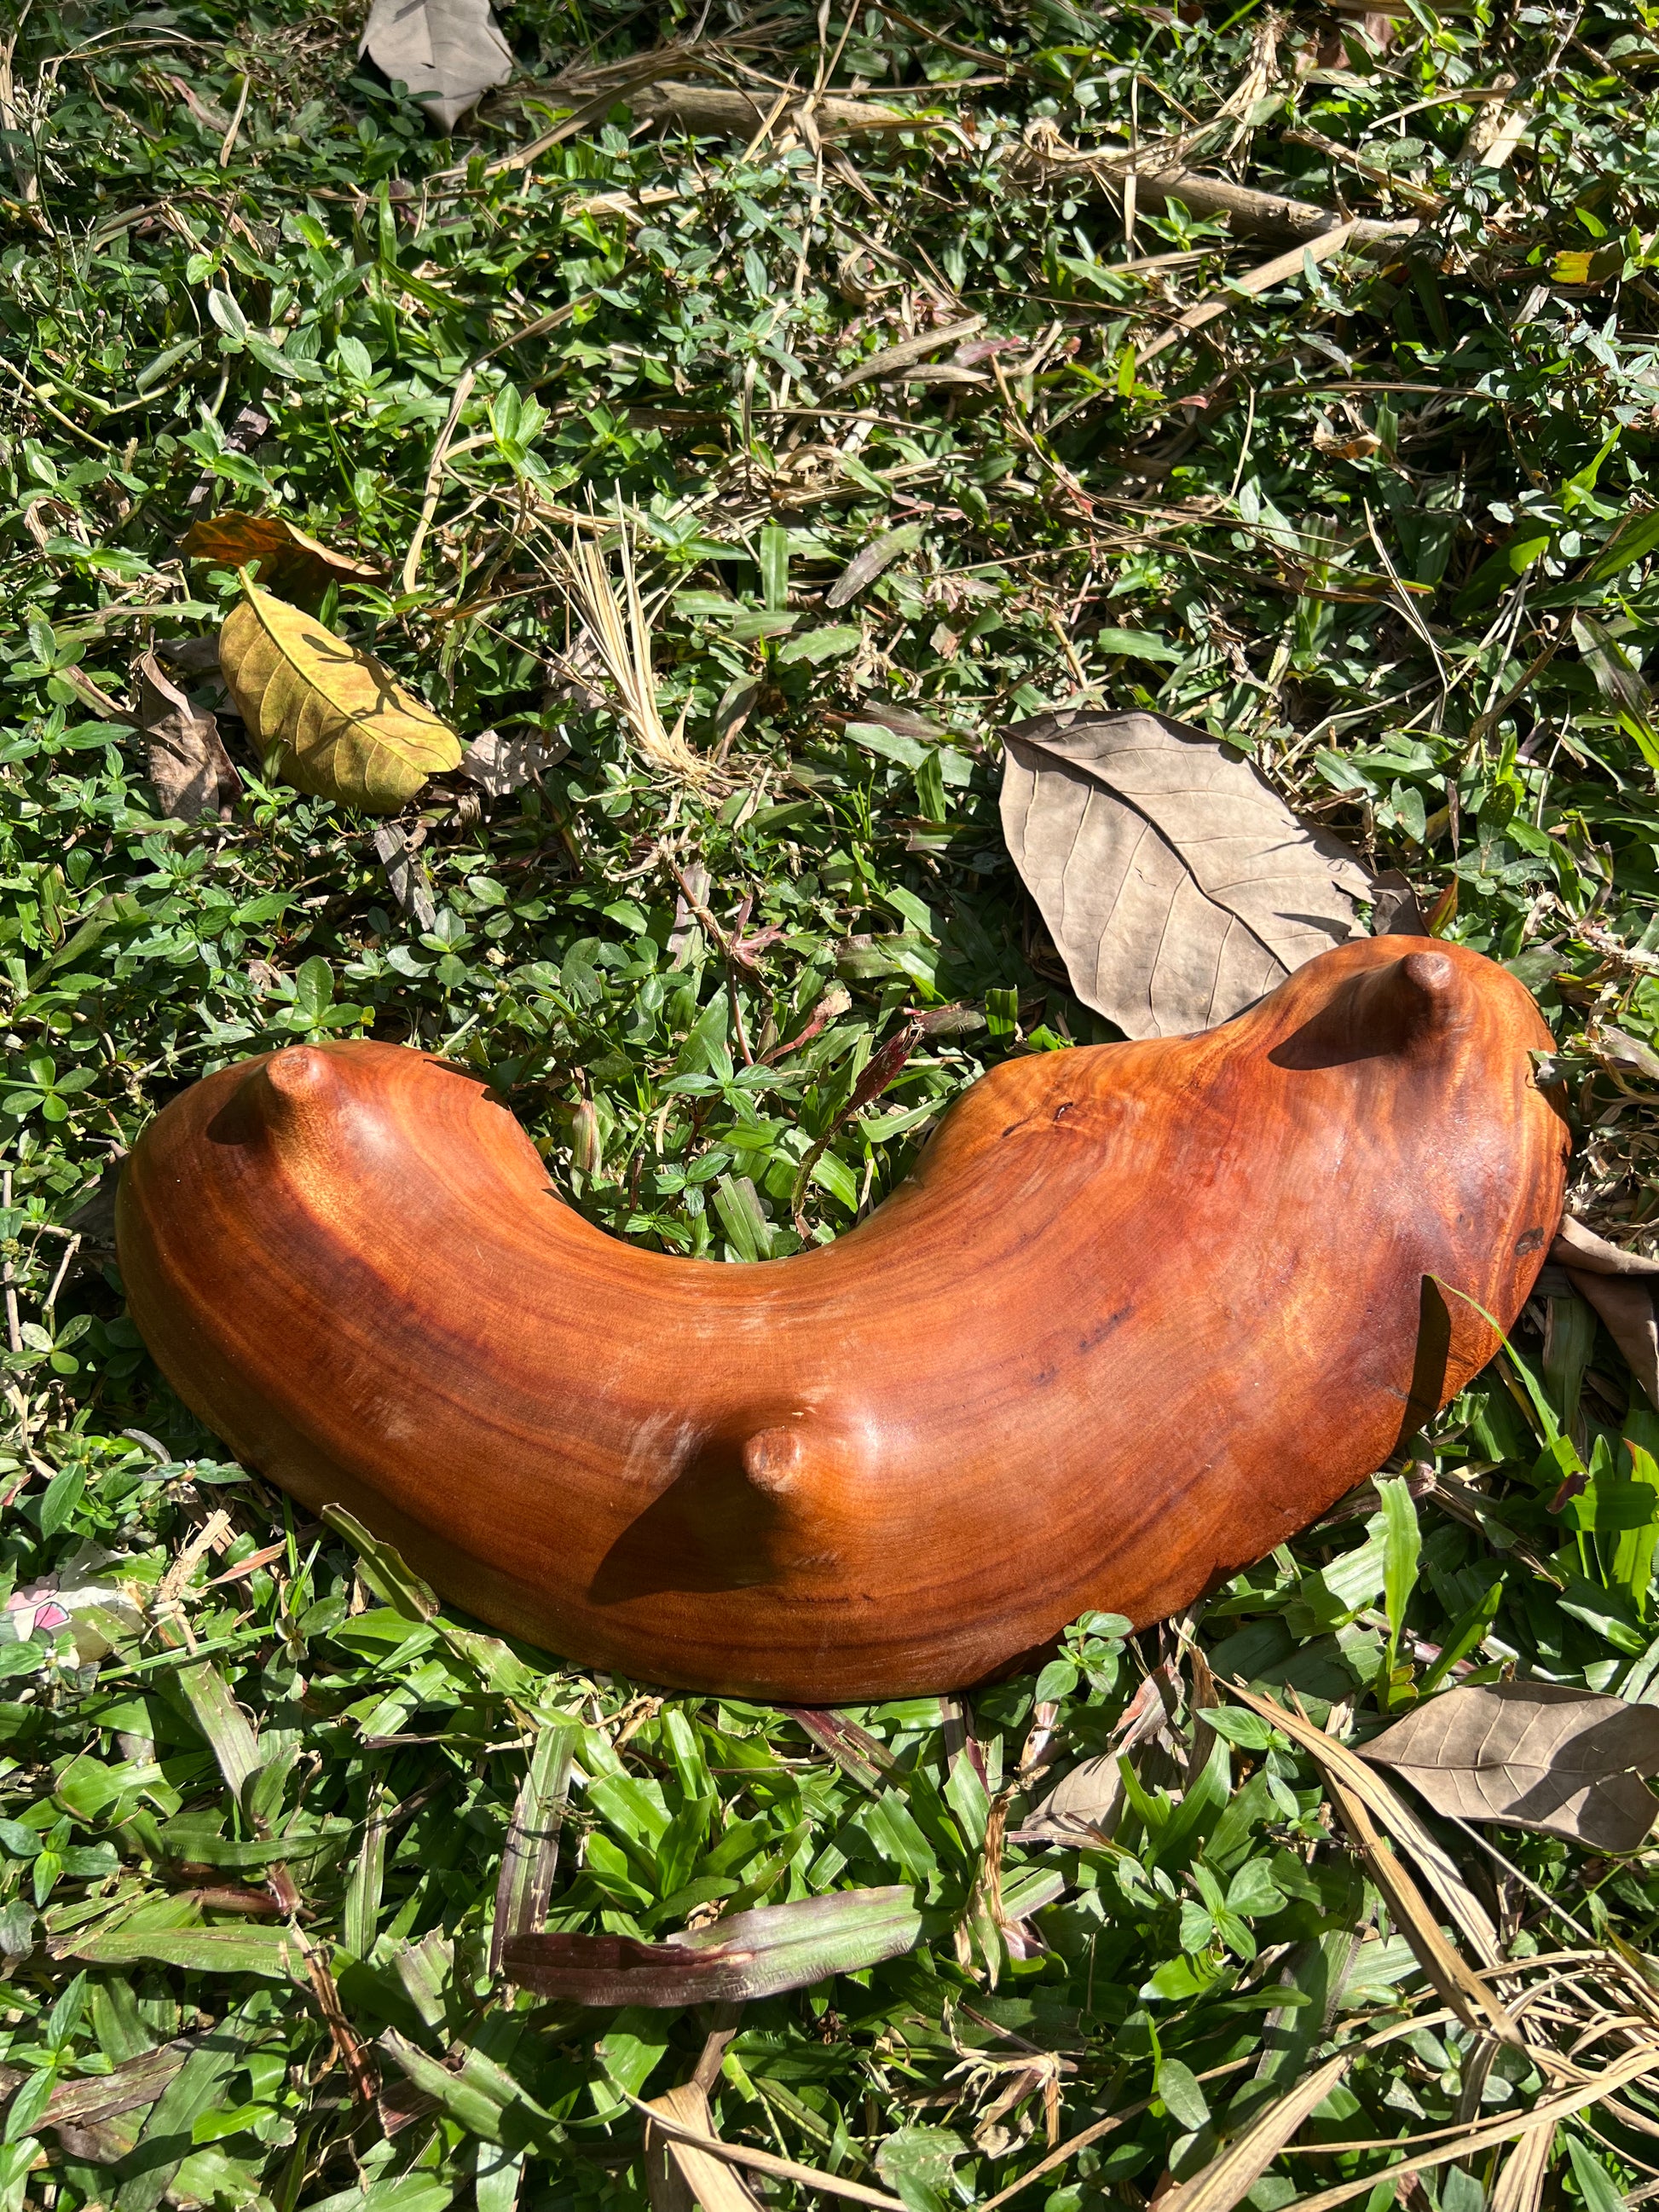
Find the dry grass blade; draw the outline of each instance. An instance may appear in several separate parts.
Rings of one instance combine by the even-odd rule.
[[[1595,2079],[1540,2100],[1527,2113],[1471,2127],[1456,2140],[1418,2155],[1411,2155],[1370,2173],[1291,2201],[1283,2212],[1324,2212],[1370,2193],[1382,2180],[1401,2181],[1425,2170],[1475,2156],[1502,2143],[1531,2136],[1535,2130],[1543,2130],[1547,2146],[1557,2124],[1605,2099],[1629,2082],[1659,2071],[1659,2044],[1650,2042],[1611,2064]]]
[[[1239,295],[1255,296],[1300,276],[1306,260],[1322,261],[1351,244],[1355,224],[1346,222],[1305,240],[1279,256],[1229,281],[1228,293],[1206,299],[1182,313],[1175,324],[1137,354],[1137,368],[1145,365],[1185,337],[1228,312]]]
[[[405,554],[401,585],[407,594],[416,587],[423,547],[441,496],[445,464],[453,436],[476,380],[476,364],[462,370],[453,392],[449,410],[434,444],[423,489],[422,509]]]
[[[825,387],[825,399],[862,383],[876,381],[973,337],[984,326],[984,316],[975,313],[960,321],[930,331],[871,356]]]
[[[690,2212],[699,2205],[703,2212],[756,2212],[757,2198],[732,2166],[692,2142],[683,2140],[647,2122],[645,2135],[646,2184],[652,2212]],[[690,2081],[650,2100],[651,2110],[708,2139],[716,2136],[705,2090]]]
[[[1389,172],[1318,131],[1307,126],[1288,130],[1283,134],[1288,142],[1308,146],[1365,178],[1370,184],[1426,212],[1437,211],[1443,203],[1441,197]]]
[[[568,549],[561,552],[562,581],[616,696],[618,708],[641,754],[653,766],[694,784],[706,780],[709,767],[687,744],[678,726],[672,733],[664,725],[658,708],[652,661],[652,629],[640,594],[631,538],[619,505],[617,516],[619,540],[620,593],[614,584],[607,553],[598,542],[574,534]]]
[[[1251,2190],[1310,2116],[1341,2079],[1352,2055],[1344,2051],[1310,2075],[1252,2121],[1229,2146],[1189,2181],[1176,2187],[1161,2200],[1161,2212],[1229,2212]]]
[[[307,1972],[319,2008],[351,2087],[354,2098],[362,2106],[372,2103],[380,2087],[379,2074],[373,2057],[362,2042],[343,2006],[327,1957],[295,1929],[296,1940],[302,1944]]]
[[[1066,147],[1056,138],[1028,145],[1022,160],[1039,175],[1073,188],[1093,177],[1121,187],[1133,174],[1139,205],[1157,210],[1175,198],[1194,214],[1224,216],[1234,230],[1272,237],[1312,239],[1334,229],[1348,220],[1328,207],[1235,183],[1232,179],[1194,172],[1170,155],[1154,151],[1097,153]],[[1352,223],[1350,236],[1355,248],[1386,245],[1414,234],[1419,227],[1416,221],[1382,222],[1363,219]]]
[[[1540,2128],[1522,2136],[1503,2165],[1491,2195],[1491,2212],[1538,2212],[1551,2165],[1552,2132]]]
[[[902,2200],[847,2179],[747,2147],[726,2143],[667,2111],[668,2099],[649,2103],[623,2090],[629,2100],[645,2117],[651,2130],[666,2139],[696,2148],[713,2160],[722,2161],[878,2209],[878,2212],[908,2212]]]
[[[822,95],[811,100],[804,94],[765,95],[720,87],[665,81],[654,83],[630,99],[634,113],[641,121],[664,121],[686,131],[750,137],[771,119],[775,125],[781,115],[793,127],[806,116],[822,137],[865,131],[938,128],[947,119],[936,115],[915,114],[862,100]]]
[[[1495,1925],[1455,1863],[1423,1823],[1359,1757],[1312,1723],[1271,1698],[1257,1697],[1239,1684],[1228,1685],[1232,1695],[1311,1753],[1325,1771],[1341,1781],[1397,1841],[1406,1847],[1484,1966],[1493,1968],[1504,1963]]]
[[[1326,1772],[1326,1786],[1334,1807],[1387,1902],[1392,1917],[1438,1995],[1474,2029],[1493,2033],[1513,2044],[1521,2042],[1519,2032],[1500,2002],[1473,1972],[1445,1936],[1425,1899],[1386,1839],[1378,1833],[1364,1803],[1335,1774]]]

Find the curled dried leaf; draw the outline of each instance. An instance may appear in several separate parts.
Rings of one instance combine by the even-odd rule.
[[[514,58],[487,0],[374,0],[360,48],[389,79],[404,82],[436,128],[446,132],[489,90],[506,82],[512,73]]]
[[[374,566],[321,543],[282,518],[229,512],[194,522],[179,544],[184,555],[236,570],[257,562],[263,587],[300,603],[319,598],[331,581],[373,580],[381,573]]]
[[[170,818],[193,822],[204,813],[229,817],[241,781],[224,748],[215,714],[192,702],[168,675],[154,653],[148,653],[137,664],[139,724],[145,740],[148,775],[164,814]]]

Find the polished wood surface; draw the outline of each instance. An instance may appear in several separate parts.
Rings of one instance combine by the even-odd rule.
[[[477,1078],[404,1048],[361,1042],[296,1047],[223,1071],[167,1106],[136,1146],[119,1193],[118,1255],[133,1316],[165,1373],[239,1457],[314,1510],[337,1501],[397,1545],[449,1600],[558,1654],[664,1684],[823,1705],[966,1686],[1017,1663],[1086,1607],[1156,1621],[1309,1522],[1464,1384],[1496,1346],[1471,1299],[1508,1327],[1524,1301],[1560,1217],[1567,1139],[1528,1055],[1551,1040],[1526,990],[1504,970],[1463,949],[1394,936],[1343,945],[1309,964],[1248,1013],[1199,1036],[1028,1056],[984,1076],[945,1117],[909,1182],[832,1246],[753,1267],[668,1257],[619,1243],[562,1204],[531,1141]]]

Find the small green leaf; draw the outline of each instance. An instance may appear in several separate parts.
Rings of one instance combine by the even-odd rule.
[[[42,1536],[52,1536],[68,1523],[81,1501],[86,1486],[88,1473],[87,1462],[77,1459],[68,1463],[54,1475],[40,1500],[40,1527]]]
[[[777,648],[776,656],[779,665],[787,665],[803,661],[816,665],[829,659],[842,657],[857,650],[863,640],[863,629],[855,625],[839,625],[794,635]]]
[[[1166,2057],[1158,2066],[1156,2075],[1157,2093],[1172,2116],[1188,2131],[1194,2131],[1207,2124],[1211,2114],[1203,2091],[1192,2070],[1181,2060]]]

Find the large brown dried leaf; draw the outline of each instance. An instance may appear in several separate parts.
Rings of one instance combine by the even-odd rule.
[[[282,518],[229,512],[193,523],[179,544],[181,553],[234,570],[257,562],[262,586],[300,604],[319,599],[331,581],[371,580],[382,573],[373,565],[330,548]]]
[[[1302,825],[1252,765],[1202,732],[1152,713],[1096,716],[1067,712],[1042,714],[1006,731],[1001,813],[1009,852],[1042,912],[1079,997],[1135,1038],[1189,1033],[1225,1020],[1275,987],[1290,972],[1352,934],[1352,898],[1369,896],[1370,881],[1355,855],[1336,837]]]
[[[205,812],[228,819],[241,781],[224,748],[215,714],[192,702],[167,674],[153,652],[145,653],[136,665],[139,699],[139,724],[145,741],[148,776],[164,814],[169,818],[193,822]]]
[[[1364,1747],[1366,1759],[1394,1768],[1437,1811],[1470,1821],[1506,1823],[1554,1833],[1602,1851],[1626,1852],[1638,1848],[1653,1826],[1659,1804],[1638,1778],[1659,1771],[1659,1709],[1541,1681],[1458,1686],[1428,1701]]]
[[[511,77],[514,55],[487,0],[374,0],[360,48],[389,79],[402,81],[439,129],[447,133],[484,93]]]

